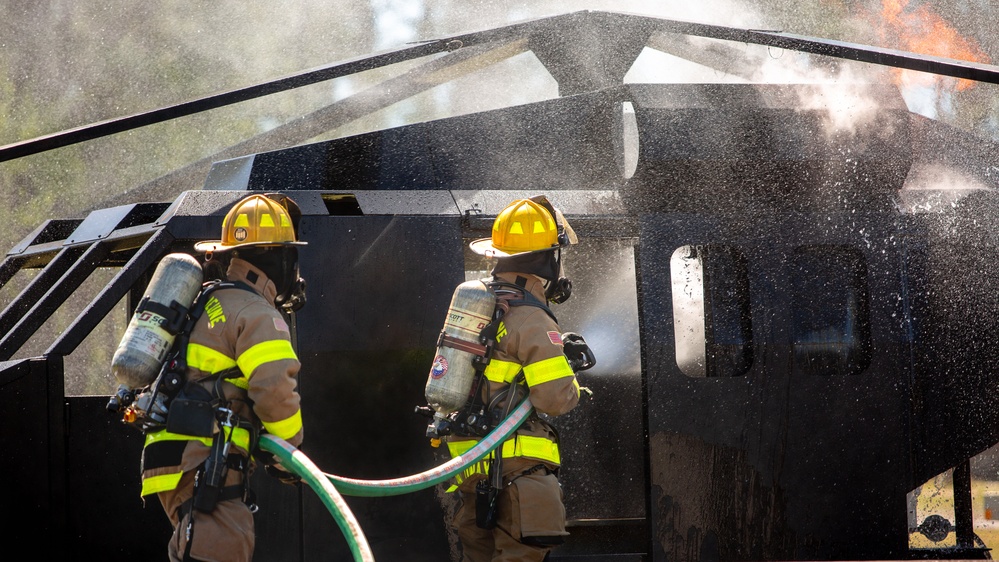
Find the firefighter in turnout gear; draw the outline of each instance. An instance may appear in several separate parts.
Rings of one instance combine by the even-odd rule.
[[[571,282],[562,276],[561,249],[576,242],[576,236],[562,215],[542,196],[514,201],[495,217],[491,238],[476,240],[469,246],[477,253],[496,260],[488,285],[492,287],[503,315],[495,321],[495,345],[473,394],[491,415],[494,425],[528,394],[535,411],[516,433],[490,455],[455,478],[462,502],[453,520],[461,543],[464,561],[541,561],[566,538],[565,517],[562,492],[557,476],[560,464],[559,441],[555,428],[537,413],[555,417],[571,410],[579,403],[581,390],[574,371],[592,367],[592,355],[582,338],[574,334],[564,334],[571,342],[564,347],[562,332],[547,304],[565,302],[571,291]],[[444,437],[452,457],[460,455],[475,445],[480,436],[455,434]]]
[[[221,241],[199,242],[194,249],[205,253],[206,271],[225,271],[226,283],[205,298],[204,310],[191,331],[182,357],[186,362],[186,385],[169,406],[170,421],[166,428],[146,433],[142,461],[142,497],[156,494],[175,530],[168,546],[169,560],[251,561],[255,542],[252,498],[246,484],[259,459],[269,472],[293,482],[294,478],[254,449],[261,431],[272,434],[297,447],[304,438],[296,376],[301,366],[293,346],[289,321],[292,311],[304,302],[304,281],[299,277],[297,251],[299,245],[295,229],[300,213],[293,201],[281,195],[254,195],[237,202],[224,218]],[[195,430],[171,430],[176,417],[179,428],[198,426],[182,422],[195,419],[207,408],[215,415],[206,436]]]

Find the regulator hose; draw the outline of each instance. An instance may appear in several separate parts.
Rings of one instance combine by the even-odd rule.
[[[265,434],[260,437],[259,448],[274,455],[285,468],[301,477],[316,493],[333,516],[347,541],[355,562],[374,562],[374,556],[360,526],[342,497],[320,469],[302,452],[285,441],[272,435]]]
[[[499,446],[511,436],[527,418],[533,410],[529,397],[525,397],[518,406],[495,428],[475,446],[464,453],[437,467],[408,477],[380,480],[361,480],[328,474],[324,474],[340,493],[350,496],[371,497],[382,497],[406,494],[431,487],[450,478],[455,474],[479,461]]]

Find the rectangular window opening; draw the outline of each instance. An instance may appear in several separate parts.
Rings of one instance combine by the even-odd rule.
[[[753,362],[753,343],[747,267],[744,255],[736,248],[720,245],[688,245],[675,249],[670,263],[673,300],[675,338],[677,365],[684,374],[693,377],[729,377],[746,375]]]

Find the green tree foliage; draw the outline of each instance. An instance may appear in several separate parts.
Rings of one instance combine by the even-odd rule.
[[[357,2],[332,8],[320,0],[295,3],[295,10],[282,3],[252,3],[233,1],[167,1],[150,4],[115,0],[103,2],[54,0],[50,2],[21,2],[6,7],[0,32],[0,144],[14,143],[109,119],[139,113],[266,81],[371,51],[370,8]],[[128,190],[302,114],[307,108],[330,100],[329,87],[313,88],[310,95],[294,94],[273,96],[205,114],[181,119],[0,164],[0,243],[8,248],[47,217],[75,216],[99,203],[112,203]],[[196,189],[201,185],[186,185],[175,190]]]

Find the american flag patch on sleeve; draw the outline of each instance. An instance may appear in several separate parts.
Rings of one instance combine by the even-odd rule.
[[[552,344],[558,345],[562,345],[561,336],[559,332],[555,331],[548,331],[547,334]]]

